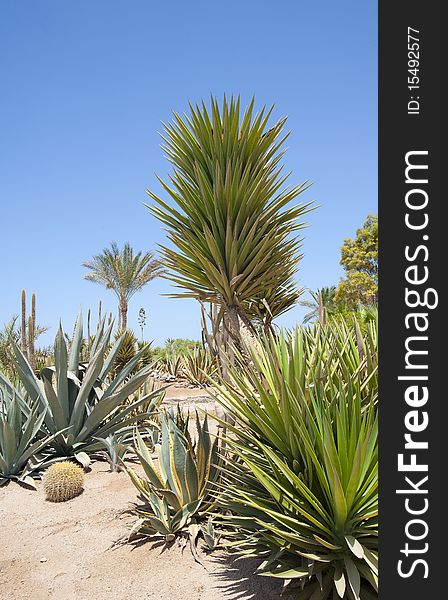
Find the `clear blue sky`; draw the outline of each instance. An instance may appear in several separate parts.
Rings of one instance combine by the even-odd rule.
[[[201,1],[99,0],[22,0],[14,2],[0,1],[0,144],[1,262],[0,325],[19,312],[21,288],[37,294],[38,322],[52,327],[42,342],[51,343],[59,318],[69,330],[80,305],[96,309],[99,300],[116,313],[115,296],[101,287],[83,280],[82,263],[111,242],[131,242],[135,249],[154,249],[165,238],[160,226],[144,207],[146,188],[159,189],[154,174],[166,175],[169,167],[160,148],[161,121],[170,120],[171,110],[185,111],[188,98],[195,101],[212,94],[241,94],[244,103],[255,93],[257,105],[276,103],[275,117],[289,115],[288,126],[292,133],[285,162],[295,184],[309,178],[315,185],[301,198],[318,202],[322,207],[309,216],[299,282],[310,289],[339,282],[339,249],[344,237],[353,235],[368,213],[377,212],[377,2],[281,0],[229,0],[219,3]],[[144,306],[149,317],[144,336],[161,344],[167,337],[200,337],[199,311],[194,301],[169,299],[160,295],[170,291],[169,283],[159,279],[130,301],[129,322],[138,332],[137,313]],[[303,308],[294,309],[279,322],[288,326],[302,320]]]

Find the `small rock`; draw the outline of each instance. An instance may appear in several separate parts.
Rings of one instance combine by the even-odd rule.
[[[47,562],[47,558],[46,557],[42,557],[41,559],[40,557],[40,562],[42,563]]]

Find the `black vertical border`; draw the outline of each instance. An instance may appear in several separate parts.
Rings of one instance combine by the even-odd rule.
[[[430,600],[448,597],[445,575],[448,570],[448,418],[447,414],[448,392],[447,308],[443,291],[448,275],[448,223],[446,207],[448,203],[445,180],[447,153],[444,142],[448,130],[446,115],[448,103],[445,99],[447,46],[446,20],[442,17],[443,3],[396,0],[379,0],[379,237],[380,243],[379,344],[380,352],[379,465],[380,498],[379,505],[379,533],[380,599]],[[422,516],[428,523],[429,533],[423,541],[406,540],[405,525],[412,518],[404,507],[405,497],[395,492],[403,487],[405,473],[399,473],[397,455],[403,451],[405,430],[404,419],[409,408],[404,400],[405,383],[396,378],[404,373],[405,338],[413,333],[405,328],[405,315],[413,311],[405,306],[405,269],[410,265],[405,256],[405,246],[415,247],[422,243],[422,232],[410,231],[405,224],[405,195],[410,186],[405,183],[405,154],[414,150],[428,150],[429,204],[426,209],[429,219],[427,231],[428,260],[425,264],[420,253],[419,265],[427,264],[429,272],[428,286],[438,290],[439,304],[435,310],[427,310],[430,325],[428,329],[429,399],[425,409],[429,416],[429,426],[415,439],[428,440],[429,448],[417,452],[418,461],[428,462],[428,512]],[[421,106],[419,115],[408,115],[407,105],[412,93],[408,88],[408,26],[420,30],[420,89],[417,93]],[[400,558],[406,560],[404,570],[409,568],[413,561],[421,557],[428,562],[428,578],[423,578],[424,568],[419,564],[409,578],[400,577],[397,568]],[[406,556],[401,552],[406,541],[417,549],[428,542],[428,552]]]

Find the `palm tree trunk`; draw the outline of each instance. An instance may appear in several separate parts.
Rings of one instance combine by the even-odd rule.
[[[127,317],[128,305],[125,299],[120,302],[120,329],[124,331],[125,330],[127,329]]]

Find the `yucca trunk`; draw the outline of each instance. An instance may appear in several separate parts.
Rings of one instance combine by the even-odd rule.
[[[256,348],[259,343],[252,325],[248,318],[245,314],[241,307],[235,304],[226,305],[226,314],[228,318],[228,322],[230,327],[230,332],[233,339],[243,350],[252,348]]]

